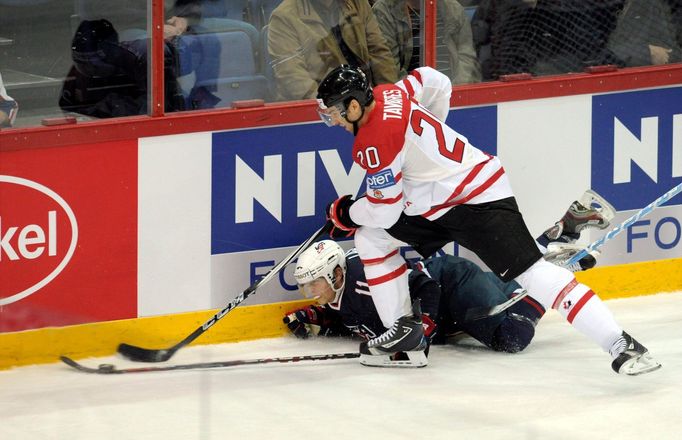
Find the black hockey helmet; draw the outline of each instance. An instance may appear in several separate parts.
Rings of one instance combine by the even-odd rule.
[[[327,74],[322,81],[317,89],[317,101],[319,105],[317,112],[324,123],[331,127],[334,123],[332,114],[336,111],[347,121],[353,125],[353,133],[357,135],[359,127],[358,122],[365,113],[365,107],[374,101],[374,96],[372,93],[372,87],[361,69],[356,69],[346,64],[342,64]],[[348,105],[352,99],[357,100],[362,110],[359,118],[354,121],[349,120],[347,115]]]
[[[344,64],[337,67],[327,74],[318,87],[317,99],[321,101],[326,107],[330,107],[342,102],[345,104],[349,98],[354,98],[363,106],[367,105],[372,102],[373,98],[372,89],[366,76],[360,69],[356,69],[348,65]]]

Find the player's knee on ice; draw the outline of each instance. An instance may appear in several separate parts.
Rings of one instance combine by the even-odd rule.
[[[506,313],[505,318],[495,330],[490,346],[497,351],[512,353],[516,353],[522,351],[529,345],[535,334],[535,327],[545,312],[544,308],[536,301],[530,298],[528,300],[519,302],[511,307]]]
[[[491,343],[491,348],[496,351],[511,353],[516,353],[521,351],[529,345],[535,333],[535,327],[531,321],[526,319],[520,320],[508,315],[497,328],[494,333]]]

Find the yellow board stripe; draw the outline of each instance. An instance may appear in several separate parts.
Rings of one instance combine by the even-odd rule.
[[[148,348],[167,348],[179,342],[193,330],[208,320],[217,310],[206,311],[52,328],[0,334],[0,369],[24,365],[56,362],[61,354],[76,358],[114,355],[119,343],[124,342]],[[588,285],[603,299],[621,298],[682,290],[682,259],[662,260],[596,268],[575,274],[579,281]],[[285,312],[309,304],[309,300],[237,307],[196,340],[192,345],[232,342],[284,336],[288,331],[282,321]]]
[[[682,290],[682,259],[666,259],[661,260],[602,267],[597,267],[587,271],[576,273],[576,278],[581,282],[591,287],[601,299],[612,299],[654,294],[664,292],[670,292]]]
[[[24,365],[56,362],[61,354],[77,359],[94,356],[106,356],[114,354],[119,343],[124,342],[147,348],[167,348],[179,342],[214,315],[218,310],[205,311],[86,324],[62,327],[56,327],[18,332],[0,334],[0,369]],[[293,309],[309,304],[309,300],[260,305],[237,307],[197,339],[192,345],[234,342],[256,339],[278,337],[285,335],[288,331],[282,320],[285,313]]]

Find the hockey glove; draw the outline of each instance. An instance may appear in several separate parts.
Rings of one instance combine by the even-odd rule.
[[[426,337],[429,344],[430,345],[437,333],[437,325],[433,319],[429,315],[423,314],[422,317],[422,325],[424,329],[424,336]]]
[[[314,306],[309,306],[289,312],[283,319],[283,321],[294,335],[298,338],[305,339],[312,335],[320,335],[325,336],[329,331],[331,322],[326,316],[324,307]]]
[[[356,224],[350,217],[350,208],[355,201],[353,200],[351,195],[344,195],[328,205],[326,209],[327,220],[328,222],[329,236],[333,239],[347,238],[352,236],[360,225]]]

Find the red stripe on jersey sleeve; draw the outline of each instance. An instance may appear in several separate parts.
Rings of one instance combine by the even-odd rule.
[[[406,78],[402,80],[402,84],[403,84],[406,90],[408,96],[411,98],[413,97],[415,93],[412,85],[407,78]]]
[[[419,83],[423,85],[423,81],[420,73],[418,70],[414,70],[409,73],[409,74],[413,76]]]
[[[373,197],[369,194],[366,195],[366,197],[371,203],[376,204],[393,204],[398,202],[403,198],[403,194],[402,193],[397,196],[398,197],[387,199],[381,198],[377,198]]]

